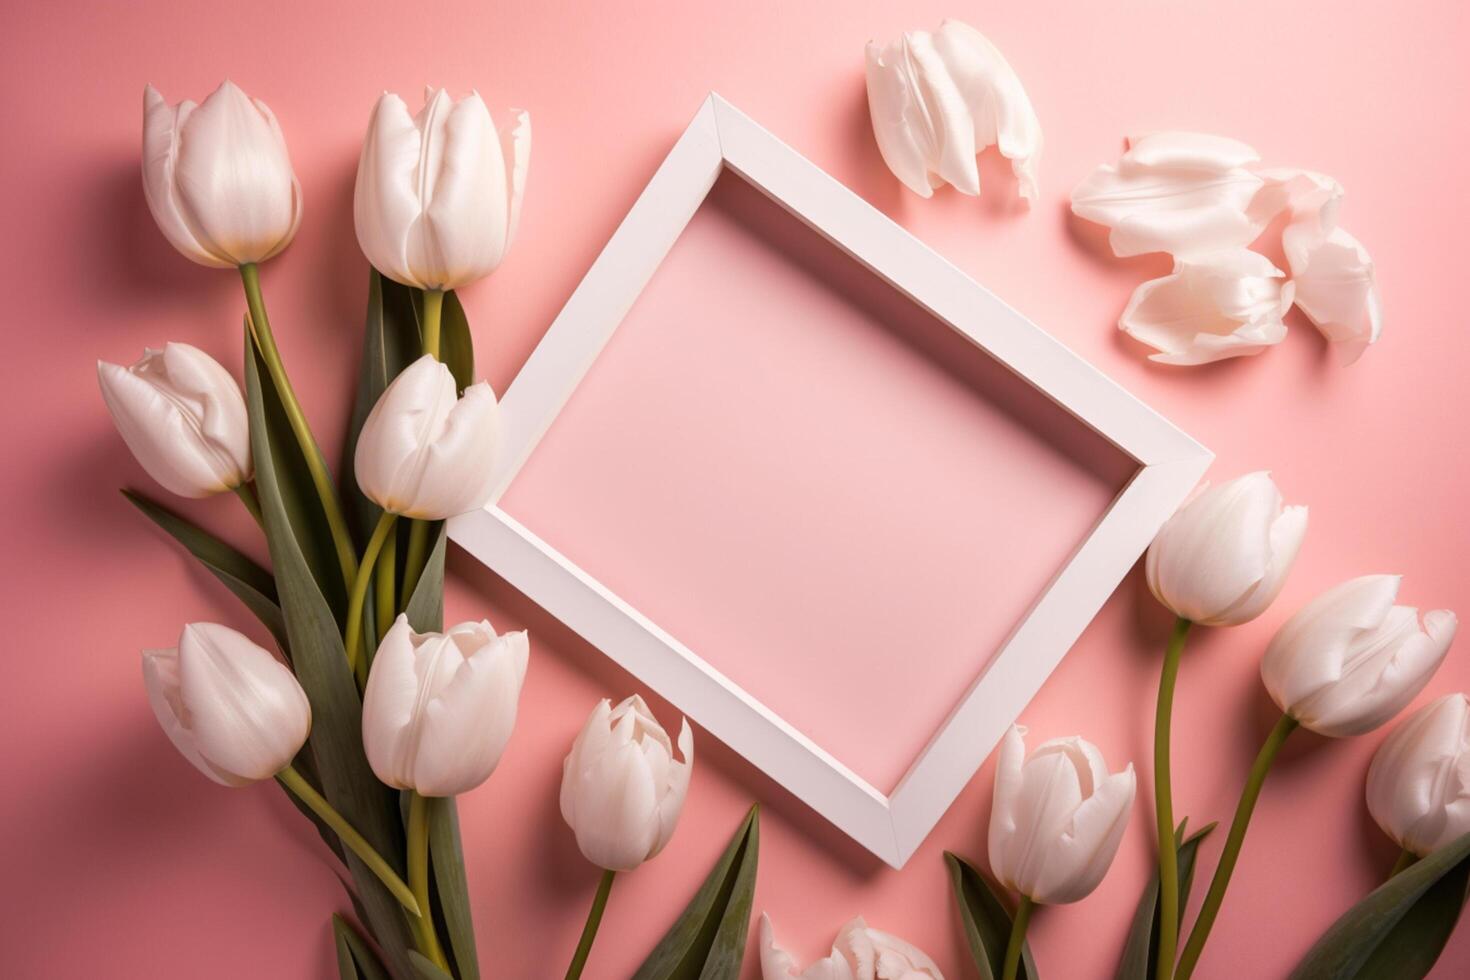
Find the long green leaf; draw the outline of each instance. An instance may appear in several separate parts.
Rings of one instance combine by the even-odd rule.
[[[1426,976],[1437,960],[1455,926],[1466,899],[1467,882],[1470,878],[1470,834],[1466,834],[1398,873],[1350,909],[1327,930],[1290,975],[1290,980],[1413,980]]]
[[[701,887],[681,915],[634,976],[634,980],[733,980],[739,976],[752,909],[759,853],[759,824],[758,807],[753,806]]]
[[[308,744],[327,799],[401,874],[404,840],[394,792],[378,782],[367,763],[361,742],[361,702],[347,664],[338,622],[305,554],[286,500],[304,495],[301,480],[310,481],[298,469],[279,462],[296,445],[278,417],[273,421],[269,403],[279,401],[253,343],[247,341],[246,382],[252,446],[268,544],[296,672],[311,705],[313,722]],[[396,900],[353,854],[347,858],[368,925],[394,974],[409,976],[408,933],[404,916]]]
[[[475,379],[473,341],[464,309],[456,294],[450,290],[444,297],[441,314],[441,359],[450,369],[460,392],[472,385]]]
[[[409,959],[416,975],[422,980],[453,980],[450,974],[444,971],[430,960],[415,950],[410,950]]]
[[[430,800],[429,821],[431,868],[438,910],[443,919],[454,963],[460,980],[479,980],[480,976],[456,801],[452,798],[435,798]]]
[[[256,615],[286,652],[286,635],[283,616],[278,602],[274,580],[269,572],[241,552],[162,505],[132,490],[124,488],[121,492],[136,508],[174,538]]]
[[[335,913],[332,917],[332,925],[336,947],[339,973],[342,980],[391,980],[389,974],[369,945],[345,919]]]
[[[1153,980],[1157,971],[1157,948],[1160,913],[1158,906],[1159,882],[1158,870],[1157,864],[1139,902],[1117,974],[1118,980]],[[1187,821],[1181,821],[1177,829],[1174,842],[1178,856],[1177,865],[1180,885],[1177,917],[1181,926],[1192,886],[1199,846],[1217,825],[1213,822],[1186,838],[1185,834]]]
[[[405,610],[410,626],[417,632],[437,632],[443,630],[443,589],[446,553],[446,523],[438,522],[436,528],[432,530],[434,544],[425,563],[425,567]]]
[[[946,851],[944,857],[949,873],[954,898],[975,965],[982,980],[995,980],[1002,976],[1003,963],[1012,925],[1012,915],[1004,901],[991,884],[976,868],[962,857]],[[1023,942],[1022,960],[1018,976],[1022,980],[1037,980],[1037,973],[1028,942]]]

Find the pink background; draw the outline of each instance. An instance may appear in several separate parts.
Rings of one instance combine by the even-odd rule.
[[[298,241],[263,274],[282,344],[308,410],[334,459],[354,375],[367,269],[351,235],[351,181],[368,108],[380,88],[414,94],[425,80],[532,110],[537,134],[521,238],[495,278],[465,292],[483,373],[502,391],[709,88],[720,93],[1218,452],[1217,475],[1270,467],[1290,499],[1312,505],[1312,531],[1282,600],[1256,624],[1198,638],[1184,663],[1177,713],[1176,810],[1197,819],[1226,818],[1271,712],[1254,667],[1270,632],[1309,595],[1352,574],[1403,571],[1406,602],[1467,610],[1464,421],[1469,346],[1454,290],[1464,277],[1467,13],[1448,1],[1402,10],[1333,4],[772,4],[750,1],[700,9],[691,4],[455,5],[431,17],[401,5],[256,4],[224,13],[185,3],[53,4],[9,11],[1,70],[9,141],[0,168],[9,232],[1,246],[11,323],[5,382],[6,622],[19,624],[0,701],[7,800],[0,817],[6,887],[0,941],[16,976],[333,977],[327,915],[346,906],[316,838],[270,788],[228,792],[200,778],[159,734],[141,693],[136,650],[171,642],[184,619],[248,624],[237,603],[128,509],[113,487],[152,488],[112,431],[95,389],[94,359],[125,360],[166,339],[189,340],[238,368],[239,284],[173,255],[148,218],[138,180],[139,91],[151,79],[172,100],[203,97],[226,74],[273,106],[287,133],[308,206]],[[1189,372],[1152,367],[1112,326],[1133,285],[1166,269],[1164,258],[1112,260],[1097,230],[1067,217],[1066,191],[1130,132],[1167,125],[1218,131],[1251,141],[1270,163],[1324,169],[1350,189],[1342,220],[1374,252],[1387,311],[1386,339],[1351,370],[1340,369],[1305,322],[1266,356]],[[838,926],[854,913],[927,949],[951,977],[970,976],[939,857],[944,847],[982,858],[991,772],[984,768],[902,873],[881,866],[703,733],[685,821],[664,856],[619,882],[588,976],[626,976],[675,916],[752,798],[765,804],[758,903],[801,959],[825,950]],[[499,976],[559,975],[596,884],[555,809],[560,758],[592,702],[639,686],[487,572],[456,556],[448,615],[532,630],[533,656],[517,732],[500,771],[461,803],[483,963]],[[1030,213],[1012,206],[1004,167],[985,159],[986,197],[918,200],[886,173],[870,137],[861,77],[863,41],[960,15],[992,36],[1023,76],[1047,132],[1042,199]],[[1360,790],[1377,734],[1343,742],[1297,738],[1270,782],[1200,977],[1281,976],[1334,916],[1385,875],[1394,851],[1366,815]],[[881,782],[903,767],[965,661],[930,642],[965,596],[927,593],[896,579],[869,582],[877,598],[927,597],[920,614],[878,624],[906,658],[933,649],[921,690],[880,701],[874,677],[839,676],[843,652],[829,648],[782,676],[751,663],[749,682]],[[577,446],[576,406],[526,474],[533,512],[656,603],[728,647],[751,629],[700,589],[659,578],[660,560],[697,557],[702,582],[721,582],[709,539],[679,542],[628,472],[601,498],[537,469]],[[1116,763],[1147,760],[1159,649],[1167,623],[1133,575],[1022,716],[1036,737],[1085,733]],[[1149,794],[1144,791],[1112,874],[1084,903],[1039,914],[1032,937],[1040,968],[1051,976],[1110,977],[1150,858]],[[686,398],[699,371],[745,369],[710,355],[734,335],[717,323],[680,337],[641,315],[585,390],[635,419],[640,408],[612,392],[659,355],[676,367],[657,394]],[[1054,453],[1008,438],[1003,416],[987,410],[877,463],[918,468],[934,495],[941,453],[976,434],[1018,468],[1055,464]],[[780,264],[711,208],[673,259],[697,274],[729,254],[754,271]],[[606,453],[711,452],[694,434],[621,432]],[[780,600],[781,578],[759,566],[759,545],[741,541],[740,601]],[[801,646],[814,622],[770,601],[752,611],[782,628],[762,657]],[[894,372],[935,419],[949,396],[920,381],[932,368],[894,348]],[[253,531],[227,500],[185,509],[254,549]],[[1470,686],[1470,663],[1457,649],[1420,700]],[[1078,522],[1095,480],[1029,506]],[[771,267],[777,297],[823,309],[820,287]],[[832,457],[857,475],[870,448],[833,420]],[[1470,930],[1461,930],[1437,971],[1448,978],[1470,967]],[[849,398],[884,341],[870,338],[843,370]],[[820,642],[861,629],[823,605]],[[1056,528],[1025,560],[1032,575],[1066,539]],[[974,596],[996,630],[1016,597]],[[636,529],[651,555],[625,564],[617,536]],[[834,690],[862,699],[865,727],[833,708]],[[775,477],[745,469],[739,487],[779,493]],[[995,486],[967,460],[954,463],[963,487]],[[979,542],[1000,527],[978,521],[959,529]],[[778,448],[796,463],[799,434],[782,433]],[[731,406],[713,399],[699,411],[729,420]],[[780,340],[754,333],[744,358]],[[771,388],[796,399],[791,368]],[[647,306],[680,298],[660,284]],[[699,473],[660,464],[693,486]]]

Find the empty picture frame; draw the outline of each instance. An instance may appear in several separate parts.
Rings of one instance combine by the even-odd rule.
[[[501,400],[503,434],[492,501],[483,509],[452,520],[448,533],[460,546],[849,836],[894,868],[904,865],[1162,526],[1196,484],[1213,458],[1208,451],[858,197],[718,96],[711,93]],[[719,178],[726,170],[738,176],[973,346],[974,357],[996,360],[1138,465],[1120,493],[997,651],[976,650],[978,676],[891,792],[882,792],[498,506],[503,496]]]

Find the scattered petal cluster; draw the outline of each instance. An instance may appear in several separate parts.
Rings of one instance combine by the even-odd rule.
[[[1419,856],[1425,856],[1470,831],[1470,700],[1461,692],[1439,698],[1411,715],[1390,734],[1376,753],[1368,773],[1366,791],[1368,809],[1377,823],[1401,848]]]
[[[595,865],[613,871],[630,871],[661,852],[674,833],[687,793],[693,765],[693,736],[686,720],[682,720],[678,740],[679,761],[673,757],[674,744],[641,697],[633,695],[614,707],[604,698],[592,712],[565,759],[560,794],[560,809],[584,856]]]
[[[1109,227],[1112,250],[1120,257],[1163,252],[1175,257],[1173,274],[1138,286],[1120,321],[1120,328],[1157,352],[1150,358],[1166,364],[1193,365],[1258,353],[1285,338],[1284,317],[1294,302],[1330,343],[1344,363],[1352,363],[1380,336],[1382,315],[1372,260],[1363,246],[1337,223],[1344,188],[1331,177],[1303,169],[1262,167],[1256,150],[1241,141],[1208,134],[1165,130],[1134,138],[1117,164],[1101,165],[1072,190],[1072,211],[1080,217]],[[1265,257],[1249,249],[1278,218],[1286,217],[1280,243],[1289,269],[1277,270]]]
[[[971,196],[981,193],[976,155],[993,144],[1011,162],[1020,195],[1031,202],[1038,196],[1037,174],[1043,139],[1039,121],[1020,79],[999,50],[975,28],[953,19],[944,21],[936,32],[911,31],[886,46],[870,41],[866,48],[866,73],[869,107],[876,140],[888,168],[910,189],[925,199],[946,183]]]
[[[1416,608],[1394,604],[1401,585],[1401,576],[1380,574],[1359,577],[1333,587],[1312,600],[1283,625],[1270,642],[1261,665],[1262,679],[1276,704],[1305,728],[1330,737],[1359,735],[1379,727],[1401,711],[1424,688],[1448,652],[1457,628],[1457,617],[1449,610],[1434,610],[1421,616]]]
[[[1112,863],[1128,821],[1136,790],[1136,778],[1131,763],[1121,772],[1111,773],[1097,747],[1077,736],[1046,741],[1027,758],[1024,744],[1025,728],[1013,724],[1003,738],[998,758],[988,848],[992,870],[1000,883],[1041,904],[1064,904],[1082,900],[1096,888]]]
[[[1306,506],[1284,506],[1282,495],[1267,471],[1247,474],[1214,487],[1203,482],[1161,529],[1146,553],[1145,576],[1153,595],[1177,617],[1208,626],[1236,626],[1259,616],[1277,597],[1300,550],[1309,521]]]
[[[773,926],[769,916],[763,913],[760,924],[760,966],[763,980],[943,980],[943,975],[932,959],[922,951],[893,935],[868,927],[860,915],[842,927],[828,956],[800,969],[792,956],[776,945]]]

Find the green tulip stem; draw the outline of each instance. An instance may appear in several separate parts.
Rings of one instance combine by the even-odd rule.
[[[289,764],[275,776],[277,780],[336,833],[343,844],[355,854],[380,880],[400,903],[417,919],[423,906],[416,898],[409,887],[379,854],[345,818]]]
[[[602,919],[612,886],[616,872],[608,868],[603,873],[577,947],[565,975],[566,980],[576,980],[581,977]]]
[[[1412,865],[1418,860],[1418,856],[1412,851],[1405,848],[1400,853],[1388,877],[1391,879]]]
[[[379,555],[374,576],[377,635],[379,642],[392,626],[398,612],[395,581],[397,560],[397,533],[390,533],[386,537]]]
[[[1016,980],[1020,964],[1025,941],[1025,936],[1035,904],[1031,898],[1021,895],[1010,932],[1005,954],[1002,976],[1002,980]]]
[[[430,521],[418,520],[410,525],[404,572],[402,603],[406,607],[411,598],[425,567],[427,558]],[[441,359],[441,329],[444,294],[443,290],[424,290],[422,294],[422,353]]]
[[[408,838],[408,876],[413,895],[424,914],[411,921],[419,951],[445,972],[449,973],[449,964],[439,941],[430,911],[431,907],[429,892],[430,873],[428,809],[431,801],[415,791],[410,791],[410,799],[407,834]]]
[[[1181,657],[1192,621],[1179,616],[1172,631],[1163,661],[1157,701],[1154,740],[1154,781],[1160,881],[1159,902],[1160,913],[1156,971],[1156,980],[1171,980],[1174,973],[1174,962],[1178,939],[1179,883],[1177,853],[1175,846],[1170,751],[1173,701]]]
[[[343,577],[344,586],[350,586],[355,576],[357,567],[356,556],[349,531],[338,500],[335,486],[287,375],[271,329],[260,286],[258,267],[253,262],[239,266],[246,296],[252,334],[280,397],[282,405],[311,477],[329,526]]]
[[[1284,713],[1267,737],[1250,770],[1213,878],[1193,928],[1183,949],[1175,976],[1179,980],[1188,980],[1197,964],[1224,899],[1224,895],[1237,862],[1251,816],[1270,768],[1286,740],[1298,726],[1298,722]]]
[[[260,527],[264,529],[264,521],[263,514],[259,500],[255,492],[248,482],[234,487],[233,491]]]
[[[362,564],[354,576],[344,628],[344,643],[348,664],[358,679],[360,687],[365,687],[367,672],[366,658],[361,656],[361,643],[366,593],[372,577],[373,568],[388,536],[394,526],[397,515],[384,510],[380,516],[364,553]]]

